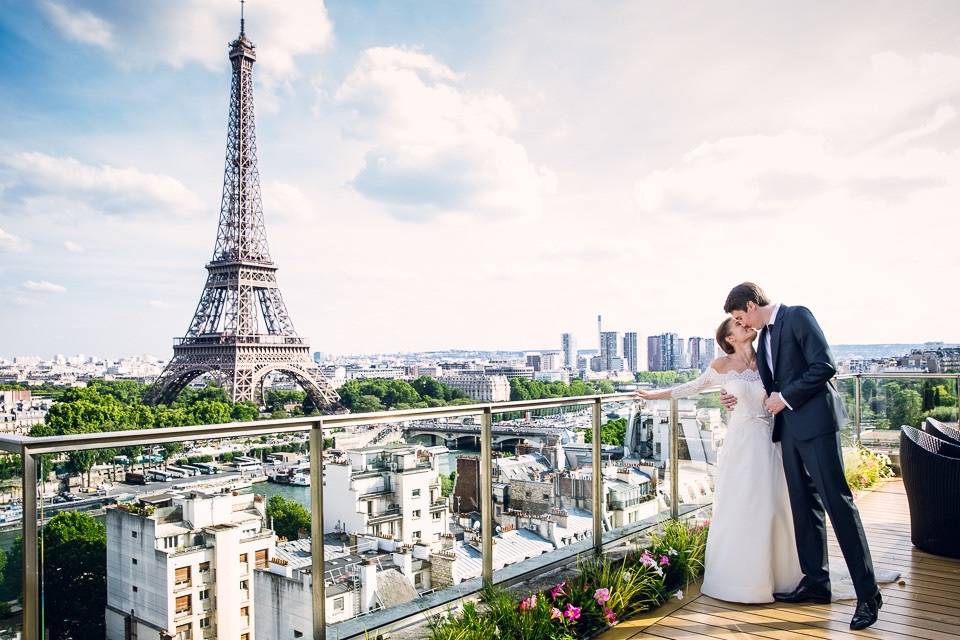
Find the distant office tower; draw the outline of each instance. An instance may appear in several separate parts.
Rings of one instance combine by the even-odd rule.
[[[541,371],[554,371],[560,369],[562,365],[561,356],[561,352],[555,351],[547,351],[541,353],[540,360],[541,367],[540,368]]]
[[[676,333],[667,333],[648,337],[648,367],[650,371],[662,371],[675,370],[683,368],[683,352],[681,339]]]
[[[607,371],[614,370],[613,359],[619,357],[620,341],[620,336],[619,332],[611,331],[601,332],[600,356],[603,370]]]
[[[628,332],[624,334],[623,343],[623,356],[627,363],[627,369],[631,372],[636,372],[639,370],[638,349],[638,337],[636,332]]]
[[[705,369],[716,357],[716,341],[712,338],[705,338],[701,344],[701,370]]]
[[[688,368],[701,369],[701,358],[702,338],[698,337],[690,337],[687,342],[687,363]]]
[[[603,335],[602,326],[602,317],[599,313],[597,317],[598,331],[598,341],[599,339],[598,345],[602,350],[602,344],[603,340],[602,333]]]
[[[661,353],[661,345],[659,336],[648,336],[647,341],[647,360],[648,358],[647,369],[650,371],[660,371]]]
[[[536,372],[540,371],[542,367],[542,361],[541,354],[526,354],[526,365],[533,368],[533,371]]]
[[[563,362],[563,367],[573,370],[577,369],[577,359],[576,342],[572,333],[563,333],[561,336],[561,343]]]

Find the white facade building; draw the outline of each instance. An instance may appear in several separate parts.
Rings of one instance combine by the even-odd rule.
[[[510,400],[510,388],[509,379],[503,375],[466,374],[440,377],[440,382],[462,391],[471,398],[483,402],[501,402]]]
[[[348,451],[345,463],[330,463],[325,466],[325,533],[370,534],[411,544],[418,542],[433,544],[448,532],[449,511],[446,498],[442,495],[438,472],[439,458],[430,454],[422,447],[400,445],[396,446],[376,446]]]
[[[227,638],[253,640],[255,627],[253,573],[254,567],[266,567],[275,545],[275,534],[264,526],[265,504],[262,497],[253,495],[209,494],[195,491],[188,494],[172,493],[143,499],[134,507],[118,506],[107,509],[107,581],[106,640],[141,640]]]

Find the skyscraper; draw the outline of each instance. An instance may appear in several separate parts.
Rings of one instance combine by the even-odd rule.
[[[606,331],[600,333],[600,354],[602,370],[609,371],[614,369],[613,360],[619,357],[620,341],[620,336],[619,332],[613,331]]]
[[[652,371],[666,371],[684,368],[682,339],[675,333],[667,333],[648,337],[648,368]]]
[[[576,342],[572,333],[563,333],[561,336],[561,348],[563,355],[563,367],[572,370],[577,370],[577,359]]]
[[[701,369],[701,352],[703,339],[699,337],[690,337],[687,342],[687,346],[688,362],[686,363],[689,368]]]
[[[635,373],[639,370],[638,351],[638,337],[636,332],[625,332],[623,340],[623,356],[627,362],[627,369],[631,372]]]

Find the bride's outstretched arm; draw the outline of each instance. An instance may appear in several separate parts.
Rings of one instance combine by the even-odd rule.
[[[719,376],[713,367],[708,367],[698,378],[690,382],[676,386],[671,388],[654,391],[641,390],[636,393],[641,399],[648,400],[657,400],[662,399],[687,397],[696,395],[706,388],[719,385],[720,381]]]

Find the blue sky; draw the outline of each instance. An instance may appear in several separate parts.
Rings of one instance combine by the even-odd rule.
[[[725,292],[738,281],[754,278],[780,300],[813,307],[833,342],[959,341],[952,283],[960,261],[949,240],[960,232],[955,211],[960,189],[960,17],[955,3],[837,3],[337,2],[247,2],[247,32],[257,45],[256,90],[258,140],[268,234],[284,293],[298,330],[323,352],[558,346],[561,331],[574,331],[583,347],[593,346],[595,313],[602,312],[612,330],[710,335],[721,318]],[[185,331],[201,289],[217,229],[230,77],[225,45],[238,31],[238,3],[231,0],[181,0],[171,3],[0,1],[0,293],[7,302],[0,318],[0,356],[56,353],[169,354],[171,338]]]

